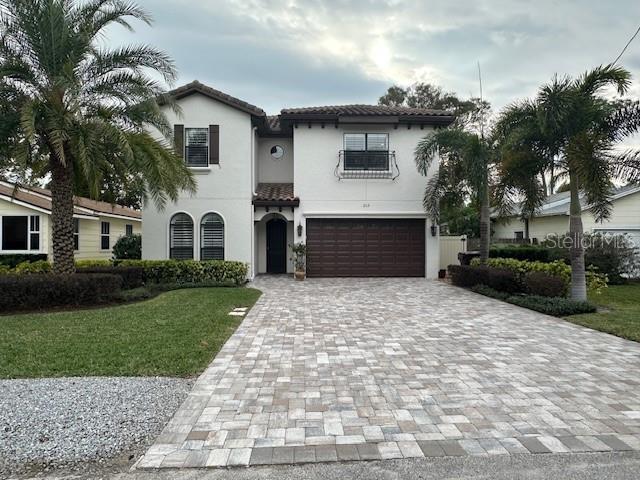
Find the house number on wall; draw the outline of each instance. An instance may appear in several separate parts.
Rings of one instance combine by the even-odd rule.
[[[370,206],[370,204],[368,203],[363,203],[362,206],[364,208],[369,208]]]

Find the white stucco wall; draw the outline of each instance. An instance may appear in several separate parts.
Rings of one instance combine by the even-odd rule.
[[[259,183],[290,183],[294,181],[294,162],[293,139],[289,138],[273,138],[268,137],[259,139],[257,151],[257,175]],[[270,153],[271,148],[277,145],[283,147],[284,151],[283,157],[279,159],[274,159]]]
[[[176,203],[170,203],[160,212],[153,203],[146,204],[143,213],[143,259],[165,259],[169,257],[169,222],[172,215],[178,212],[185,212],[192,216],[195,225],[194,244],[194,258],[199,259],[199,223],[204,214],[211,212],[219,213],[225,221],[225,259],[250,263],[252,258],[252,242],[253,208],[251,204],[252,194],[252,140],[253,132],[250,115],[199,94],[194,94],[177,101],[183,111],[181,117],[168,110],[167,114],[172,124],[184,124],[185,128],[198,127],[206,128],[211,124],[220,125],[219,165],[210,165],[209,169],[197,170],[197,192],[192,196],[187,193],[182,193]]]
[[[294,130],[294,183],[295,193],[300,199],[300,207],[296,212],[295,226],[299,223],[306,225],[306,217],[335,217],[339,216],[385,218],[426,218],[422,204],[427,179],[418,173],[414,161],[414,152],[417,142],[432,131],[429,127],[422,130],[414,125],[411,129],[400,124],[396,130],[390,125],[372,125],[368,124],[321,128],[321,125],[301,126]],[[338,179],[334,174],[339,152],[343,147],[343,135],[348,132],[367,133],[389,133],[389,150],[395,151],[400,175],[394,180]],[[425,271],[428,278],[436,278],[439,264],[439,238],[430,236],[430,219],[425,222],[426,234],[426,262]],[[430,175],[437,171],[438,161],[436,157],[430,170]],[[306,241],[305,228],[302,237],[296,237],[295,242]]]

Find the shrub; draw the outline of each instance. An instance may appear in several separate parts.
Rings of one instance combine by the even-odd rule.
[[[47,254],[2,254],[0,257],[0,265],[7,265],[11,269],[15,268],[19,264],[25,262],[34,262],[43,260],[47,260]]]
[[[126,266],[97,266],[95,267],[83,267],[77,269],[77,273],[88,274],[111,274],[120,276],[122,280],[122,289],[127,290],[142,287],[145,282],[145,272],[142,267]]]
[[[46,260],[39,260],[32,262],[26,261],[19,264],[15,267],[14,272],[17,274],[36,274],[49,273],[51,270],[51,264]]]
[[[548,297],[565,297],[567,294],[567,285],[564,279],[556,276],[552,276],[542,272],[533,271],[527,273],[524,278],[524,284],[526,292],[533,295]]]
[[[478,285],[471,288],[472,291],[493,298],[526,308],[553,316],[564,316],[585,313],[592,313],[596,311],[596,307],[592,304],[588,302],[575,301],[570,299],[559,297],[553,297],[534,295],[510,295],[506,293],[498,291],[484,285]]]
[[[114,261],[105,259],[103,260],[94,260],[90,259],[88,260],[76,260],[75,264],[76,268],[97,267],[114,266]]]
[[[548,262],[550,261],[550,251],[546,248],[527,245],[521,246],[512,246],[491,248],[489,254],[491,258],[512,258],[522,260]]]
[[[116,242],[113,248],[113,256],[116,260],[121,259],[141,259],[142,238],[140,234],[134,234],[132,235],[126,235],[119,238]]]
[[[512,296],[507,299],[508,302],[516,305],[550,315],[555,316],[564,316],[587,313],[592,313],[596,311],[596,307],[589,302],[577,301],[571,299],[558,297],[548,297],[532,295],[526,295],[522,296]]]
[[[514,272],[518,278],[520,283],[524,286],[524,277],[527,273],[535,271],[540,272],[563,279],[568,289],[570,287],[571,275],[571,267],[562,261],[558,260],[546,263],[542,262],[533,262],[508,258],[490,258],[487,262],[487,266],[497,268],[510,270]],[[586,273],[587,289],[593,293],[600,293],[602,289],[607,286],[607,276],[599,273],[590,268]],[[472,265],[479,266],[479,259],[473,259]]]
[[[496,290],[512,294],[521,292],[522,288],[516,276],[512,271],[505,269],[499,269],[488,267],[457,265],[451,265],[449,268],[449,273],[452,279],[452,283],[457,286],[468,288],[478,285],[484,285]]]
[[[482,284],[480,284],[470,288],[472,291],[476,293],[500,300],[505,301],[512,295],[504,292],[500,292],[492,288]]]
[[[35,274],[33,275],[6,275],[0,277],[0,312],[43,309],[52,307],[90,305],[105,303],[119,298],[122,280],[120,276],[105,274],[79,274],[69,275]]]
[[[241,262],[216,260],[203,261],[185,260],[123,260],[118,262],[118,267],[131,266],[138,266],[144,269],[145,283],[170,283],[187,284],[207,282],[212,282],[220,284],[228,284],[241,285],[246,281],[247,271],[247,265]]]
[[[0,264],[0,275],[8,274],[10,272],[10,268],[8,265]]]
[[[640,269],[640,250],[628,236],[597,233],[593,234],[584,233],[585,255],[585,264],[592,267],[600,273],[607,275],[610,284],[621,284],[626,282],[628,277],[635,277]],[[549,237],[543,244],[550,253],[550,257],[562,260],[566,263],[570,264],[570,253],[571,237],[564,235]]]

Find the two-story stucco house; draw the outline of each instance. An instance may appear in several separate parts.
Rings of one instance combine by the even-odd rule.
[[[250,274],[291,272],[293,268],[288,245],[299,242],[307,243],[307,276],[410,276],[434,278],[437,274],[439,257],[437,230],[425,214],[421,203],[427,179],[416,171],[414,151],[419,140],[435,128],[449,125],[454,119],[450,113],[436,110],[362,105],[331,106],[285,109],[278,116],[268,116],[259,108],[194,81],[171,92],[182,110],[179,116],[168,108],[166,113],[174,126],[176,148],[197,177],[197,194],[186,194],[161,212],[149,203],[143,211],[143,257],[149,259],[184,258],[237,260],[249,263]],[[431,175],[438,169],[438,160],[434,159]]]

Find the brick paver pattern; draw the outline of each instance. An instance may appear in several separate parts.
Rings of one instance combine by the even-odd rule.
[[[640,450],[640,344],[584,328],[441,283],[422,279],[309,279],[298,283],[287,277],[258,277],[254,286],[265,292],[198,381],[186,400],[137,466],[141,468],[184,467],[214,467],[416,457]]]

